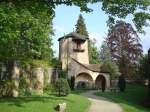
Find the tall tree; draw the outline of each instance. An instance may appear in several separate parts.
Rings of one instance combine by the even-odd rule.
[[[99,59],[100,56],[99,51],[96,46],[96,41],[94,38],[93,40],[89,40],[88,48],[89,52],[89,62],[92,64],[99,64],[100,62],[100,57]]]
[[[100,49],[100,61],[111,61],[111,55],[108,45],[107,47],[107,42],[105,41],[103,41],[101,46]]]
[[[95,64],[99,63],[99,52],[96,46],[95,47],[96,43],[96,40],[95,39],[91,40],[93,39],[89,39],[88,44],[89,56],[89,60],[91,64]],[[88,37],[89,37],[88,34],[87,30],[86,25],[84,22],[84,19],[80,13],[78,20],[77,19],[77,24],[75,25],[76,27],[76,32],[82,35],[84,35]]]
[[[83,35],[87,36],[88,38],[88,33],[86,28],[86,24],[84,23],[84,19],[80,13],[78,20],[77,19],[77,24],[75,25],[76,27],[76,31],[75,32],[80,34]]]
[[[30,2],[26,1],[10,2],[12,1],[9,2],[4,2],[0,3],[0,53],[0,57],[1,61],[6,60],[19,60],[30,59],[45,60],[50,61],[53,55],[53,51],[51,47],[52,45],[51,40],[51,36],[53,33],[52,24],[53,14],[52,16],[53,10],[49,10],[49,6],[44,6],[44,3],[41,2],[31,1]]]
[[[132,27],[131,24],[123,22],[124,21],[119,21],[109,32],[107,38],[107,43],[110,50],[112,59],[116,61],[117,61],[118,65],[119,65],[120,71],[122,74],[131,75],[129,72],[129,71],[133,71],[133,68],[136,68],[137,64],[139,59],[142,54],[142,44],[141,46],[139,38],[136,32]],[[137,70],[135,69],[134,69],[135,71]]]
[[[51,10],[54,10],[57,5],[61,5],[64,4],[68,6],[74,5],[79,6],[81,11],[91,12],[92,10],[92,9],[87,7],[88,3],[95,4],[93,3],[98,3],[102,4],[100,8],[109,16],[108,22],[108,26],[112,27],[110,26],[116,22],[116,19],[121,18],[126,18],[129,14],[133,16],[133,20],[132,20],[136,27],[139,32],[143,32],[143,26],[148,26],[148,24],[147,20],[150,20],[150,15],[149,11],[150,1],[148,0],[81,0],[45,0],[24,0],[27,2],[32,2],[30,1],[42,3],[44,7],[45,5],[49,6],[50,11]],[[18,0],[1,0],[0,3],[3,2],[10,2],[14,3],[21,2],[21,4],[24,4],[24,1]]]
[[[149,54],[147,54],[140,59],[139,64],[139,71],[140,75],[143,75],[140,77],[144,78],[143,77],[148,79],[149,80],[148,83],[148,91],[149,99],[147,100],[150,100],[150,49],[149,47],[148,53]]]
[[[119,68],[117,64],[111,60],[111,55],[109,47],[107,46],[107,42],[105,41],[103,41],[100,49],[100,59],[101,69],[102,71],[106,71],[110,73],[110,82],[111,86],[114,86],[116,85],[113,85],[112,80],[114,78],[118,77],[120,75]]]

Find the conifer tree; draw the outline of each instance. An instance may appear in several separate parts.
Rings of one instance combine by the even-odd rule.
[[[90,39],[89,38],[88,46],[89,56],[89,60],[91,64],[95,64],[99,63],[99,52],[96,46],[95,47],[96,41],[97,40],[92,39],[94,40]],[[80,13],[76,26],[75,24],[76,28],[76,31],[74,32],[81,34],[81,35],[85,35],[85,36],[89,37],[88,32],[86,28],[86,24],[84,23],[84,19]]]
[[[75,24],[76,30],[75,32],[80,34],[83,35],[87,36],[88,38],[88,33],[86,28],[86,24],[84,23],[84,19],[80,13],[76,26]]]

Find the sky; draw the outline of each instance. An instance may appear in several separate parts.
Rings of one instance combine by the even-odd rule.
[[[88,13],[82,12],[80,12],[80,8],[75,6],[71,6],[61,5],[57,6],[55,10],[55,17],[53,21],[54,32],[55,34],[53,37],[53,48],[55,52],[55,56],[58,57],[59,48],[59,44],[58,39],[59,38],[71,32],[75,31],[75,25],[78,19],[79,14],[83,14],[82,15],[85,20],[85,22],[87,29],[87,30],[89,34],[89,38],[94,39],[96,39],[96,45],[99,49],[100,47],[102,42],[107,35],[108,28],[107,25],[106,21],[108,20],[108,16],[101,10],[101,5],[99,4],[90,4],[87,6],[93,9],[93,12]],[[139,35],[139,36],[141,40],[141,45],[142,43],[144,53],[147,53],[147,51],[150,47],[150,27],[148,28],[144,28],[145,32],[146,30],[146,35],[140,34]],[[130,23],[133,25],[132,21],[132,16],[129,15],[125,20],[125,21]]]

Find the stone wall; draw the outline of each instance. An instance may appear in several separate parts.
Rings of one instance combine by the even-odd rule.
[[[10,80],[12,82],[13,82],[12,96],[15,97],[16,97],[20,94],[18,93],[19,83],[23,83],[21,82],[20,81],[20,77],[25,76],[30,81],[26,89],[30,92],[35,91],[38,93],[36,94],[43,94],[43,90],[45,82],[45,81],[48,81],[45,83],[47,83],[51,84],[50,83],[58,78],[58,74],[57,70],[52,68],[45,69],[42,67],[38,67],[32,68],[28,67],[30,68],[30,72],[25,72],[25,70],[21,69],[21,68],[17,62],[13,62],[9,68],[5,66],[8,66],[4,64],[1,64],[0,71],[0,79],[1,81],[5,81]]]

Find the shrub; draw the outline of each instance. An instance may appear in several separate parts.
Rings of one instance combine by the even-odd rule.
[[[106,81],[104,77],[102,77],[102,84],[101,82],[102,86],[102,92],[104,92],[106,88]]]
[[[121,92],[124,92],[126,87],[126,83],[124,75],[120,75],[122,76],[119,76],[118,87],[119,87]]]
[[[67,78],[67,72],[64,70],[58,70],[58,77],[61,78]]]
[[[74,90],[75,82],[75,77],[73,76],[71,76],[70,85],[71,90]]]
[[[67,80],[63,78],[59,78],[56,82],[54,86],[54,90],[55,88],[54,93],[55,91],[56,95],[61,96],[67,96],[70,92],[70,88]]]
[[[104,72],[109,72],[111,76],[111,78],[113,78],[119,75],[120,75],[119,69],[117,65],[115,65],[117,64],[111,61],[105,61],[103,62],[102,62],[101,66],[101,70]]]
[[[54,92],[54,84],[52,83],[48,83],[50,84],[45,85],[43,89],[44,93],[49,94],[53,92]]]

